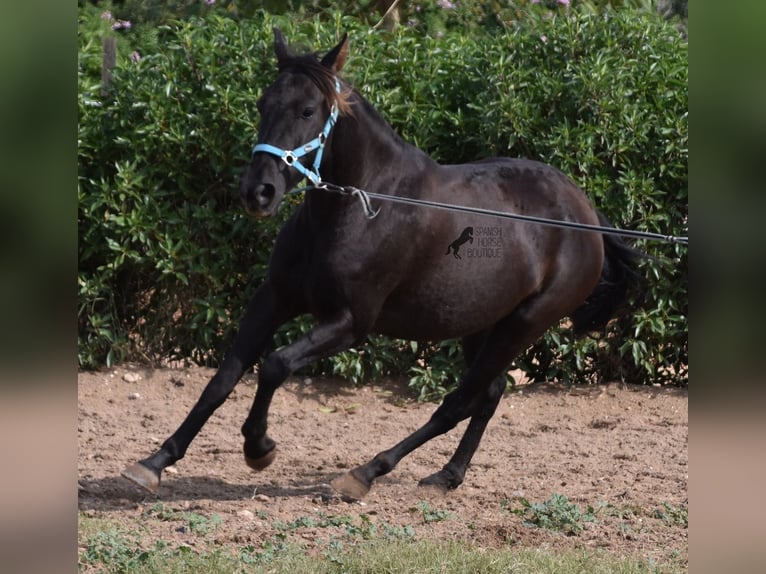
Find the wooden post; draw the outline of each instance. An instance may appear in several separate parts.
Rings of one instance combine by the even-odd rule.
[[[115,36],[108,36],[103,38],[103,44],[102,42],[103,52],[101,84],[101,92],[102,96],[106,96],[110,88],[112,80],[112,70],[116,64],[117,40]]]
[[[398,6],[400,0],[378,0],[374,3],[373,8],[378,11],[383,12],[383,15],[379,22],[373,27],[378,29],[381,25],[391,32],[399,23],[400,17]]]

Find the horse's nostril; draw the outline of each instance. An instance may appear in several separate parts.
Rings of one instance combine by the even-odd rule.
[[[261,184],[256,187],[255,191],[256,201],[260,207],[265,207],[269,205],[274,198],[275,194],[275,187],[271,184]]]

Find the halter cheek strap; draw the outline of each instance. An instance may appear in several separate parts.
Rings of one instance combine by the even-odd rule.
[[[337,120],[338,114],[337,101],[332,106],[329,116],[322,131],[316,138],[292,150],[285,150],[270,144],[260,143],[254,146],[252,153],[263,152],[277,156],[287,165],[294,168],[316,185],[322,181],[319,170],[326,141]],[[311,169],[307,168],[298,160],[316,149],[317,151]],[[336,93],[340,93],[341,89],[340,82],[335,78]]]

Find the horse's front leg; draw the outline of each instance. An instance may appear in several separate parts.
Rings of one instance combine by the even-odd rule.
[[[159,489],[162,471],[183,457],[189,445],[215,410],[225,401],[245,372],[254,365],[279,324],[289,318],[291,314],[280,310],[275,300],[270,282],[266,282],[254,294],[240,323],[239,330],[232,347],[216,373],[206,386],[197,402],[180,426],[162,445],[154,454],[126,468],[122,475],[155,494]]]
[[[246,464],[255,470],[262,470],[273,462],[276,452],[276,443],[267,434],[267,423],[268,411],[275,391],[290,374],[304,366],[347,349],[364,336],[358,334],[351,311],[344,310],[332,320],[322,322],[298,340],[270,354],[263,362],[260,368],[257,392],[250,412],[241,429],[244,437],[244,453]]]

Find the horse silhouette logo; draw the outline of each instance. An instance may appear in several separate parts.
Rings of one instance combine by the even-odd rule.
[[[449,255],[451,251],[455,258],[462,259],[459,254],[459,250],[462,245],[467,242],[473,243],[474,240],[473,235],[473,227],[469,226],[464,229],[461,233],[459,237],[450,244],[449,245],[445,254],[445,255]]]

